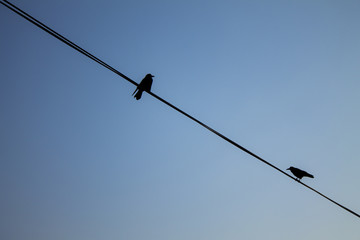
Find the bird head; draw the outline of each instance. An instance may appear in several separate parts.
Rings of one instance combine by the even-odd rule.
[[[146,75],[146,77],[155,77],[153,75],[149,73],[149,74]]]

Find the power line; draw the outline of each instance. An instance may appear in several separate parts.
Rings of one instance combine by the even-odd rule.
[[[139,85],[134,81],[128,77],[106,63],[85,50],[71,41],[36,19],[22,10],[6,0],[0,1],[0,3],[11,10],[48,33],[69,46],[103,66],[116,74],[120,76],[129,82],[137,86]],[[252,156],[271,167],[285,175],[289,177],[333,203],[356,216],[360,218],[360,215],[346,207],[340,204],[323,194],[318,191],[293,177],[287,173],[264,159],[252,152],[215,130],[205,124],[172,104],[151,92],[147,92],[152,96],[165,104],[189,118],[213,133],[246,153]]]
[[[123,74],[104,62],[85,50],[71,41],[55,31],[39,21],[11,3],[5,0],[3,1],[5,2],[0,2],[2,4],[32,23],[48,33],[64,43],[78,51],[103,66],[107,68],[118,75],[122,77],[131,83],[137,86],[138,84]]]

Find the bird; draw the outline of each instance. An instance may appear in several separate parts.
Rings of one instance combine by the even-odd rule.
[[[155,77],[149,73],[149,74],[146,75],[137,87],[132,95],[136,98],[136,100],[142,99],[141,98],[143,91],[150,92],[153,80],[152,78]]]
[[[296,178],[297,181],[299,181],[304,177],[314,178],[314,176],[308,173],[307,172],[297,168],[291,166],[286,170],[290,170]]]

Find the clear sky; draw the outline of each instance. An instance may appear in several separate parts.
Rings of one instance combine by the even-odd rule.
[[[137,102],[131,95],[136,87],[75,51],[4,7],[0,6],[0,237],[5,240],[185,240],[286,239],[299,240],[337,239],[358,240],[360,235],[359,219],[243,152],[146,94]],[[356,212],[360,213],[360,106],[360,2],[355,0],[253,1],[200,1],[196,0],[166,1],[157,0],[59,1],[37,0],[30,1],[12,0],[15,4],[134,80],[138,82],[148,73],[155,75],[152,91],[284,170],[290,166],[301,168],[314,175],[315,179],[305,178],[304,182]]]

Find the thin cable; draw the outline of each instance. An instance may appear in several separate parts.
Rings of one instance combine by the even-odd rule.
[[[0,2],[1,3],[24,18],[32,23],[45,31],[59,40],[63,42],[81,53],[90,58],[101,65],[107,68],[136,86],[138,85],[137,83],[126,76],[112,67],[96,57],[82,48],[63,36],[47,26],[36,19],[11,3],[5,0],[3,1],[8,4],[10,5],[7,5],[2,2]]]
[[[103,66],[120,76],[134,85],[138,86],[138,84],[134,81],[117,70],[85,50],[71,41],[36,19],[8,1],[4,0],[4,2],[0,2],[2,4],[11,10],[24,18],[45,31],[59,40],[81,53]],[[147,92],[152,96],[177,111],[189,118],[210,131],[223,139],[236,147],[259,160],[278,171],[301,184],[311,190],[328,200],[347,211],[360,218],[360,215],[346,207],[340,204],[323,194],[302,182],[298,180],[279,168],[252,152],[237,143],[220,133],[205,124],[172,104],[151,92]]]

